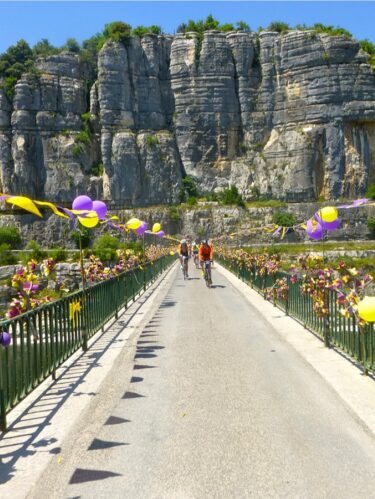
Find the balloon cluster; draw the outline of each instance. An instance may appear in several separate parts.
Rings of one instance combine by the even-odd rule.
[[[108,210],[106,204],[102,201],[96,200],[92,201],[90,197],[85,195],[80,195],[73,200],[72,207],[73,213],[78,214],[78,220],[82,226],[88,228],[92,228],[96,226],[99,222],[99,220],[104,220],[106,216]]]
[[[311,239],[318,240],[322,239],[325,231],[331,231],[337,229],[339,226],[341,221],[338,216],[338,212],[336,208],[328,206],[321,209],[315,213],[314,217],[308,220],[306,224],[306,231],[308,235]]]
[[[3,347],[7,347],[10,345],[11,341],[11,336],[8,332],[4,331],[0,333],[0,343]]]

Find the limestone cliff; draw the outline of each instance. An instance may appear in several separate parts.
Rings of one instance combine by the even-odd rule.
[[[375,179],[375,74],[367,62],[368,57],[355,40],[304,31],[293,31],[283,35],[267,31],[260,34],[208,31],[201,44],[194,32],[173,36],[146,35],[142,38],[132,37],[127,45],[108,41],[99,54],[97,80],[91,83],[87,68],[76,55],[65,53],[38,60],[39,76],[25,75],[18,81],[12,103],[0,89],[0,190],[68,202],[79,193],[86,192],[124,207],[178,202],[181,178],[186,174],[196,177],[201,192],[217,190],[234,183],[246,198],[265,196],[294,201],[360,196]]]

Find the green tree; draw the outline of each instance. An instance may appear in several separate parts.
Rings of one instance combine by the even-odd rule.
[[[147,34],[154,34],[159,35],[163,32],[160,26],[154,25],[148,26],[144,26],[140,25],[133,29],[131,33],[132,35],[142,37],[146,35]]]
[[[251,32],[251,28],[250,27],[246,22],[242,21],[238,21],[236,24],[236,29],[240,31],[249,32]]]
[[[275,21],[271,23],[270,24],[267,28],[268,31],[274,31],[280,33],[285,33],[289,31],[291,29],[289,25],[286,23],[279,21]]]
[[[69,51],[69,52],[77,54],[80,52],[81,48],[78,42],[75,38],[68,38],[66,41],[65,45],[63,46],[63,50]]]
[[[105,39],[110,39],[117,42],[122,42],[122,43],[126,42],[129,38],[131,34],[131,26],[121,21],[116,21],[105,25],[103,32]]]
[[[50,44],[49,40],[44,38],[38,42],[34,45],[32,51],[34,56],[37,57],[48,57],[46,56],[57,54],[59,51],[59,49]]]
[[[0,55],[0,75],[3,79],[2,87],[3,87],[8,97],[12,98],[14,94],[14,88],[16,83],[23,74],[35,70],[33,52],[25,40],[19,40],[16,45],[10,46],[6,52]]]

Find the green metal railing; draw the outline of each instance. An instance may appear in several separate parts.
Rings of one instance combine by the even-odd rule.
[[[56,369],[71,355],[81,347],[86,351],[88,339],[101,329],[108,320],[117,316],[119,310],[125,307],[149,286],[175,259],[169,255],[156,261],[120,274],[116,278],[97,283],[82,290],[6,321],[0,322],[0,331],[8,331],[12,338],[11,346],[4,348],[0,347],[0,430],[6,430],[6,414],[20,401],[45,379],[50,375],[55,379]]]
[[[365,374],[369,370],[375,372],[375,328],[373,324],[369,324],[360,329],[354,317],[347,318],[340,315],[337,303],[337,297],[334,291],[327,291],[327,300],[330,311],[329,317],[318,317],[314,311],[312,298],[308,295],[301,293],[301,281],[292,282],[290,275],[284,272],[278,272],[273,276],[262,277],[257,274],[255,268],[248,269],[245,265],[240,266],[237,261],[230,260],[216,255],[215,259],[226,268],[265,297],[264,289],[273,285],[276,279],[286,278],[289,290],[287,300],[281,300],[275,299],[274,304],[299,322],[307,329],[313,332],[322,339],[327,347],[334,346],[362,364]]]

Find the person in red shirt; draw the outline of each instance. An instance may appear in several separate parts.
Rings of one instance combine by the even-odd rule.
[[[207,268],[209,279],[209,285],[213,284],[212,283],[211,274],[212,253],[212,249],[207,240],[203,240],[199,248],[199,259],[202,269],[203,274],[204,274],[205,266],[207,266]]]

